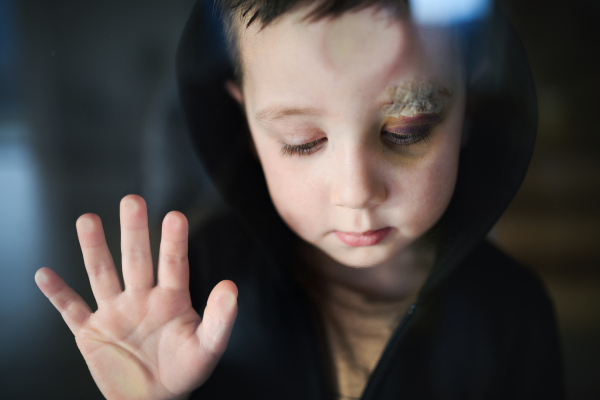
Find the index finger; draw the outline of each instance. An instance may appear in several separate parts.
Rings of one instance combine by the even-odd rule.
[[[93,292],[99,307],[100,307],[105,300],[121,293],[122,291],[116,268],[106,242],[105,237],[100,218],[94,214],[84,214],[77,220],[76,225],[79,240],[83,255],[85,265]]]

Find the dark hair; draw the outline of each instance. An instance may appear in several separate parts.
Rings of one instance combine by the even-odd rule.
[[[261,29],[269,24],[282,15],[302,7],[314,7],[306,17],[307,20],[314,21],[327,17],[335,17],[349,11],[356,11],[374,6],[388,9],[399,15],[408,10],[408,0],[215,0],[215,6],[220,12],[224,25],[229,54],[234,67],[236,80],[241,84],[242,74],[242,69],[237,37],[239,27],[248,27],[255,22],[260,24]]]

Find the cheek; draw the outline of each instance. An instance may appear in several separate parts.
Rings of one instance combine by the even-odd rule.
[[[432,143],[433,147],[425,159],[411,171],[405,175],[403,180],[396,185],[402,199],[403,207],[398,208],[403,213],[402,218],[405,222],[403,226],[405,236],[415,238],[420,236],[432,227],[439,219],[446,209],[451,199],[456,182],[460,147],[460,129],[450,131],[449,133],[439,140]]]
[[[439,132],[433,134],[429,148],[420,161],[416,163],[408,174],[405,182],[400,184],[401,196],[407,196],[404,203],[406,212],[404,215],[406,234],[414,238],[418,237],[430,229],[442,216],[451,200],[457,180],[464,110],[464,92],[458,91],[454,108],[446,123]]]
[[[324,221],[327,214],[325,198],[325,191],[320,189],[318,178],[319,174],[314,174],[309,163],[291,163],[289,159],[281,156],[279,144],[274,141],[264,140],[255,142],[271,198],[276,209],[281,217],[292,230],[302,238],[308,241],[314,240],[314,231],[320,221]]]

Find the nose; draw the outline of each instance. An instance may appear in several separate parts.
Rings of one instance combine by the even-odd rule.
[[[347,151],[339,157],[332,170],[334,171],[333,181],[331,187],[331,201],[333,205],[340,206],[352,209],[366,209],[374,207],[383,203],[387,197],[383,176],[377,172],[377,167],[375,162],[365,149],[355,148]]]

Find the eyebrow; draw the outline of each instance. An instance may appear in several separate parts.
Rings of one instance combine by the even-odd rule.
[[[443,111],[446,105],[442,98],[450,99],[453,92],[435,80],[425,80],[415,79],[415,80],[400,82],[399,84],[390,86],[386,89],[389,95],[388,100],[382,107],[382,111],[388,116],[396,118],[405,117],[413,118],[419,114],[438,114]]]
[[[388,86],[387,90],[389,91],[392,87],[394,92],[399,88],[415,93],[414,90],[413,85],[418,85],[426,83],[432,85],[437,85],[438,90],[437,95],[441,97],[452,98],[453,96],[453,91],[447,87],[441,84],[435,80],[420,80],[417,79],[413,80],[403,81],[398,84]],[[393,98],[395,93],[390,93],[391,100],[394,101],[395,99]]]
[[[289,117],[298,116],[314,116],[322,114],[322,111],[318,109],[310,107],[290,107],[279,105],[275,105],[266,107],[256,112],[255,119],[269,123]],[[438,85],[439,89],[439,95],[445,97],[452,98],[452,91],[442,85]],[[415,82],[413,81],[402,82],[403,84]],[[389,104],[388,100],[381,105]],[[427,81],[432,83],[434,81]]]
[[[271,122],[282,119],[287,117],[298,116],[313,116],[318,115],[322,113],[321,111],[315,108],[309,107],[288,107],[278,105],[266,107],[260,110],[256,113],[256,119],[267,122]]]

